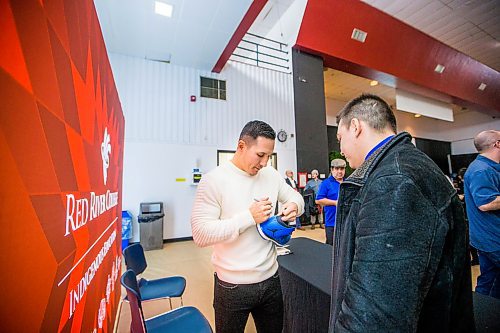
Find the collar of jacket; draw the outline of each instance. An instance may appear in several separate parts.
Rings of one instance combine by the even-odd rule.
[[[407,139],[411,141],[412,138],[410,134],[406,132],[401,132],[395,136],[383,146],[377,150],[358,168],[346,179],[346,181],[361,186],[365,184],[367,179],[371,172],[376,166],[379,162],[392,147],[403,141]]]

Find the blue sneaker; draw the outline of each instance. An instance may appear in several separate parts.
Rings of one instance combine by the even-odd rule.
[[[291,235],[295,229],[294,227],[290,227],[284,222],[282,220],[280,216],[273,216],[265,221],[257,225],[257,229],[259,233],[263,239],[269,240],[279,246],[283,246],[291,239]]]

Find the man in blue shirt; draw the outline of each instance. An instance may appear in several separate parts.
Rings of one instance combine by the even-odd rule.
[[[476,292],[500,299],[500,164],[500,131],[490,130],[479,133],[474,139],[474,144],[479,153],[478,157],[471,163],[465,174],[464,181],[464,190],[467,213],[470,225],[470,241],[472,246],[478,249],[480,269],[480,275],[477,280]]]
[[[341,159],[335,159],[331,161],[331,175],[321,183],[316,198],[316,203],[321,205],[324,207],[325,217],[325,222],[326,244],[333,245],[333,236],[336,214],[336,209],[340,184],[342,183],[345,173],[346,162]]]
[[[319,174],[318,170],[315,169],[311,171],[311,175],[312,179],[311,179],[307,182],[305,187],[304,189],[304,193],[306,193],[306,191],[310,189],[314,192],[314,195],[315,201],[318,194],[319,188],[323,180],[319,179]],[[311,221],[311,230],[315,229],[315,225],[317,221],[318,222],[320,226],[321,229],[325,229],[324,225],[323,224],[323,214],[319,209],[319,205],[318,207],[318,215],[311,215],[310,219]]]

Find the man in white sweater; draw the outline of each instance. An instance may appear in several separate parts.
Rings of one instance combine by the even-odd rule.
[[[198,187],[193,207],[191,221],[193,238],[198,247],[213,246],[212,262],[215,269],[214,302],[216,329],[218,333],[231,332],[243,332],[250,312],[252,314],[258,332],[282,332],[283,307],[276,251],[274,244],[260,236],[256,226],[269,218],[275,210],[276,201],[283,203],[279,213],[284,221],[292,221],[303,212],[304,202],[300,194],[287,185],[284,180],[276,170],[266,165],[274,150],[275,132],[269,125],[261,121],[250,121],[242,130],[233,159],[204,175]]]

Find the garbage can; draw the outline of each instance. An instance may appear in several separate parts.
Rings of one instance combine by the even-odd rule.
[[[164,215],[162,202],[140,203],[140,214],[138,218],[140,233],[140,242],[144,250],[163,249],[163,219]]]
[[[132,215],[130,212],[126,211],[122,211],[122,252],[129,244],[129,242],[132,237]]]

